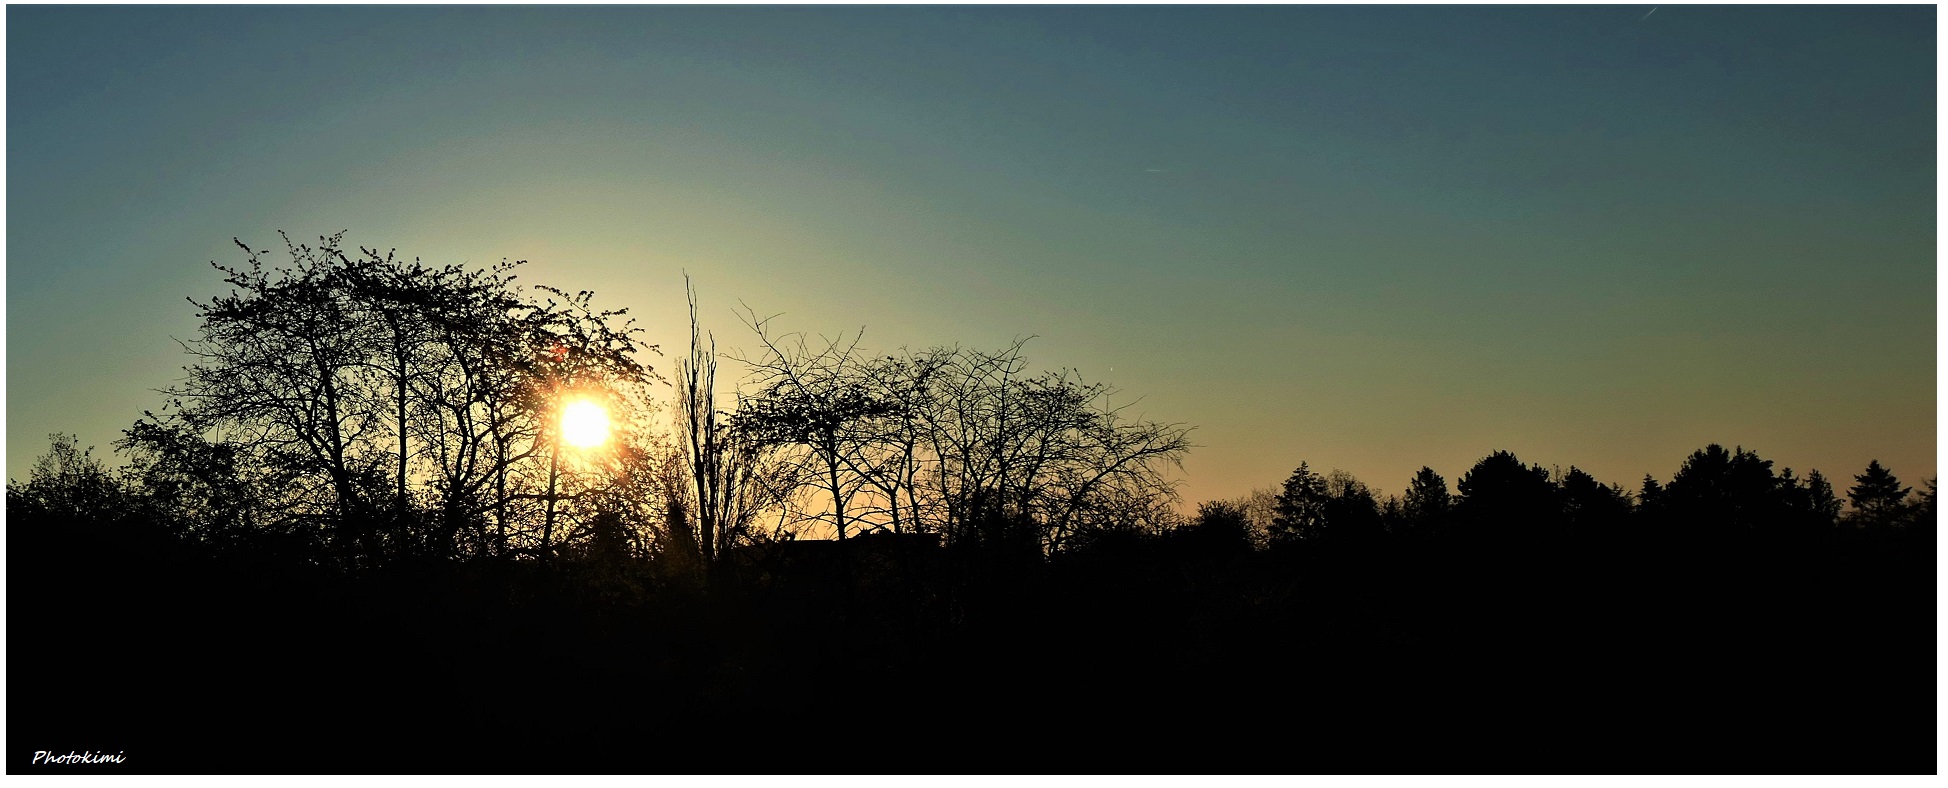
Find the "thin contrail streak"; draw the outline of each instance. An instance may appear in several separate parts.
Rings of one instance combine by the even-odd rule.
[[[1648,18],[1652,14],[1654,14],[1658,7],[1653,7],[1650,11],[1645,14],[1643,18],[1642,16],[1639,21],[1643,21]]]

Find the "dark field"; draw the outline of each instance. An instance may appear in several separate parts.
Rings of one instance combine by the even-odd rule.
[[[1683,541],[1590,537],[1516,546],[1457,540],[1285,547],[1262,551],[1195,532],[1106,538],[1056,559],[941,549],[921,540],[853,539],[843,570],[828,544],[749,554],[706,585],[680,582],[654,563],[582,561],[398,565],[351,577],[261,556],[239,557],[113,525],[12,521],[10,771],[28,771],[33,750],[127,752],[124,765],[41,767],[136,772],[729,773],[924,772],[1258,773],[1926,773],[1934,770],[1934,551],[1931,533],[1914,530]]]

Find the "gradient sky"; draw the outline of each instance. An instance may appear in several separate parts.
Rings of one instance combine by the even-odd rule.
[[[730,309],[740,300],[788,328],[830,333],[865,326],[868,346],[996,345],[1031,333],[1030,361],[1116,384],[1148,418],[1197,424],[1184,487],[1187,504],[1278,483],[1301,461],[1349,470],[1382,492],[1397,492],[1423,463],[1453,479],[1497,448],[1634,488],[1646,472],[1667,480],[1688,452],[1715,441],[1848,483],[1874,457],[1916,487],[1935,473],[1935,8],[1897,7],[1639,7],[781,7],[142,8],[7,7],[6,472],[22,479],[51,431],[73,432],[102,451],[177,377],[197,298],[222,288],[208,261],[240,262],[233,235],[262,248],[330,233],[438,263],[531,259],[523,280],[598,291],[598,304],[629,307],[674,356],[685,337],[681,271],[691,272],[721,345],[751,345]]]

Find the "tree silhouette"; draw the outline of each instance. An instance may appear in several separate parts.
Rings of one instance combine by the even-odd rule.
[[[1452,498],[1445,479],[1424,465],[1414,476],[1401,503],[1402,513],[1408,531],[1412,533],[1429,534],[1438,532],[1448,516],[1452,507]]]
[[[1641,483],[1636,502],[1636,510],[1640,517],[1647,519],[1657,516],[1661,513],[1664,501],[1664,488],[1653,476],[1646,474]]]
[[[1771,461],[1741,447],[1728,451],[1718,444],[1711,444],[1687,457],[1666,489],[1662,501],[1665,516],[1681,527],[1721,530],[1750,530],[1780,526],[1790,518],[1788,490],[1790,483],[1773,474]]]
[[[328,516],[335,546],[348,561],[365,542],[361,529],[371,519],[367,504],[385,459],[373,451],[382,438],[382,407],[365,389],[372,327],[358,322],[354,305],[335,274],[345,260],[333,235],[320,251],[287,242],[293,266],[267,272],[257,252],[238,242],[248,256],[248,268],[217,267],[236,290],[197,305],[202,325],[200,338],[184,346],[199,362],[188,368],[188,382],[167,392],[182,409],[175,415],[197,433],[221,429],[258,454],[264,464],[282,468],[299,484],[298,496],[314,500],[313,508]]]
[[[1824,527],[1830,527],[1837,523],[1841,510],[1841,503],[1837,498],[1830,483],[1818,469],[1809,472],[1805,485],[1807,492],[1807,509],[1814,524]]]
[[[130,460],[125,475],[158,522],[211,545],[240,546],[254,542],[263,534],[262,522],[282,519],[264,509],[264,505],[276,499],[260,476],[254,479],[235,444],[212,443],[178,425],[165,425],[152,419],[136,422],[116,445]]]
[[[320,527],[341,562],[357,564],[415,553],[453,555],[467,534],[468,552],[529,550],[545,555],[553,546],[560,505],[585,491],[564,492],[559,447],[551,443],[558,404],[571,393],[613,399],[652,380],[653,372],[634,358],[643,347],[621,311],[595,311],[591,294],[535,288],[546,296],[532,299],[513,288],[513,262],[480,272],[457,266],[436,268],[364,248],[356,258],[342,250],[342,234],[323,238],[318,248],[286,242],[291,265],[271,268],[245,244],[246,266],[214,264],[234,290],[197,305],[200,335],[183,346],[195,359],[183,383],[167,391],[171,408],[128,431],[125,446],[160,474],[221,470],[210,485],[252,484],[261,492],[252,527],[285,530]],[[578,484],[600,484],[597,478],[571,471]]]
[[[866,361],[859,347],[863,331],[849,338],[843,333],[816,346],[803,334],[776,335],[769,326],[770,319],[757,319],[753,313],[747,320],[763,349],[759,355],[742,359],[753,370],[755,391],[739,402],[738,429],[758,445],[804,447],[817,467],[815,484],[828,503],[831,526],[838,542],[841,573],[850,575],[846,543],[855,528],[852,501],[867,485],[862,453],[867,441],[863,424],[890,411],[894,405],[877,397],[864,371]]]
[[[1907,500],[1911,488],[1901,486],[1899,479],[1873,459],[1863,473],[1855,476],[1856,485],[1848,489],[1848,498],[1852,508],[1850,519],[1856,526],[1871,528],[1887,528],[1901,523],[1914,508]]]
[[[1385,536],[1385,526],[1380,506],[1370,488],[1347,472],[1335,469],[1325,476],[1328,496],[1323,513],[1325,526],[1323,532],[1328,537],[1339,541],[1360,542],[1373,542]]]
[[[1936,507],[1936,479],[1931,477],[1927,483],[1927,492],[1921,498],[1915,512],[1914,523],[1918,527],[1929,529],[1931,533],[1936,525],[1937,520]]]
[[[1783,509],[1784,525],[1793,530],[1804,532],[1816,532],[1832,528],[1836,523],[1841,504],[1835,497],[1830,484],[1816,468],[1802,481],[1789,468],[1783,468],[1778,475],[1779,491],[1784,500]]]
[[[50,446],[47,452],[36,459],[25,484],[9,484],[7,491],[7,508],[17,518],[30,519],[36,516],[76,522],[108,522],[128,513],[123,487],[93,455],[93,448],[81,449],[74,435],[56,433],[49,436]]]
[[[1539,466],[1526,466],[1510,451],[1498,451],[1476,462],[1456,483],[1461,496],[1455,507],[1456,520],[1473,535],[1503,538],[1533,538],[1548,534],[1557,526],[1560,512],[1556,488],[1550,480],[1548,471]]]
[[[885,518],[885,525],[893,534],[940,531],[938,524],[925,521],[928,510],[939,510],[939,491],[925,482],[936,452],[930,452],[927,409],[936,404],[932,389],[936,376],[950,360],[949,353],[938,351],[876,358],[864,368],[868,384],[889,407],[882,416],[867,423],[862,431],[865,485],[866,506]]]
[[[1584,532],[1614,532],[1623,525],[1631,513],[1630,498],[1620,487],[1602,485],[1585,472],[1572,465],[1559,483],[1566,525]]]
[[[1275,514],[1269,534],[1272,544],[1291,544],[1319,538],[1323,533],[1327,516],[1326,504],[1331,498],[1324,478],[1310,471],[1307,463],[1303,462],[1282,485],[1275,509]]]
[[[960,348],[935,348],[907,363],[929,369],[923,407],[917,411],[926,451],[932,458],[931,497],[942,505],[938,516],[951,542],[967,538],[1013,541],[1023,538],[1049,554],[1060,550],[1079,535],[1130,521],[1152,519],[1175,495],[1174,486],[1164,475],[1165,468],[1177,465],[1189,447],[1188,427],[1127,418],[1123,409],[1106,404],[1115,391],[1105,384],[1086,382],[1072,370],[1032,373],[1022,351],[1026,339],[990,353]]]
[[[1189,542],[1196,549],[1218,553],[1237,553],[1248,552],[1252,547],[1248,514],[1242,507],[1232,503],[1217,501],[1199,503],[1197,516],[1182,530],[1190,537]]]
[[[1163,474],[1188,450],[1188,427],[1129,418],[1106,401],[1116,392],[1105,384],[1085,382],[1072,370],[1031,374],[1020,341],[994,353],[951,347],[869,359],[853,340],[827,340],[815,351],[801,335],[773,336],[764,321],[750,320],[766,350],[753,362],[759,387],[740,405],[740,418],[767,441],[803,447],[818,468],[819,504],[828,511],[814,516],[850,530],[933,533],[953,544],[985,543],[1049,555],[1090,531],[1146,522],[1154,530],[1168,527],[1175,485]]]
[[[716,566],[737,543],[750,537],[753,520],[763,511],[783,506],[804,480],[797,464],[775,461],[775,446],[749,434],[756,421],[719,411],[716,397],[718,357],[714,336],[704,337],[697,313],[697,299],[686,278],[686,293],[689,300],[691,331],[689,356],[679,365],[676,418],[684,473],[670,477],[663,493],[678,505],[666,522],[684,550],[693,550],[706,571]]]

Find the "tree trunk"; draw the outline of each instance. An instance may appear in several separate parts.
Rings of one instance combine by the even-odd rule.
[[[554,440],[551,448],[544,526],[540,551],[541,560],[545,563],[550,558],[552,533],[556,514],[559,443],[559,435]]]

